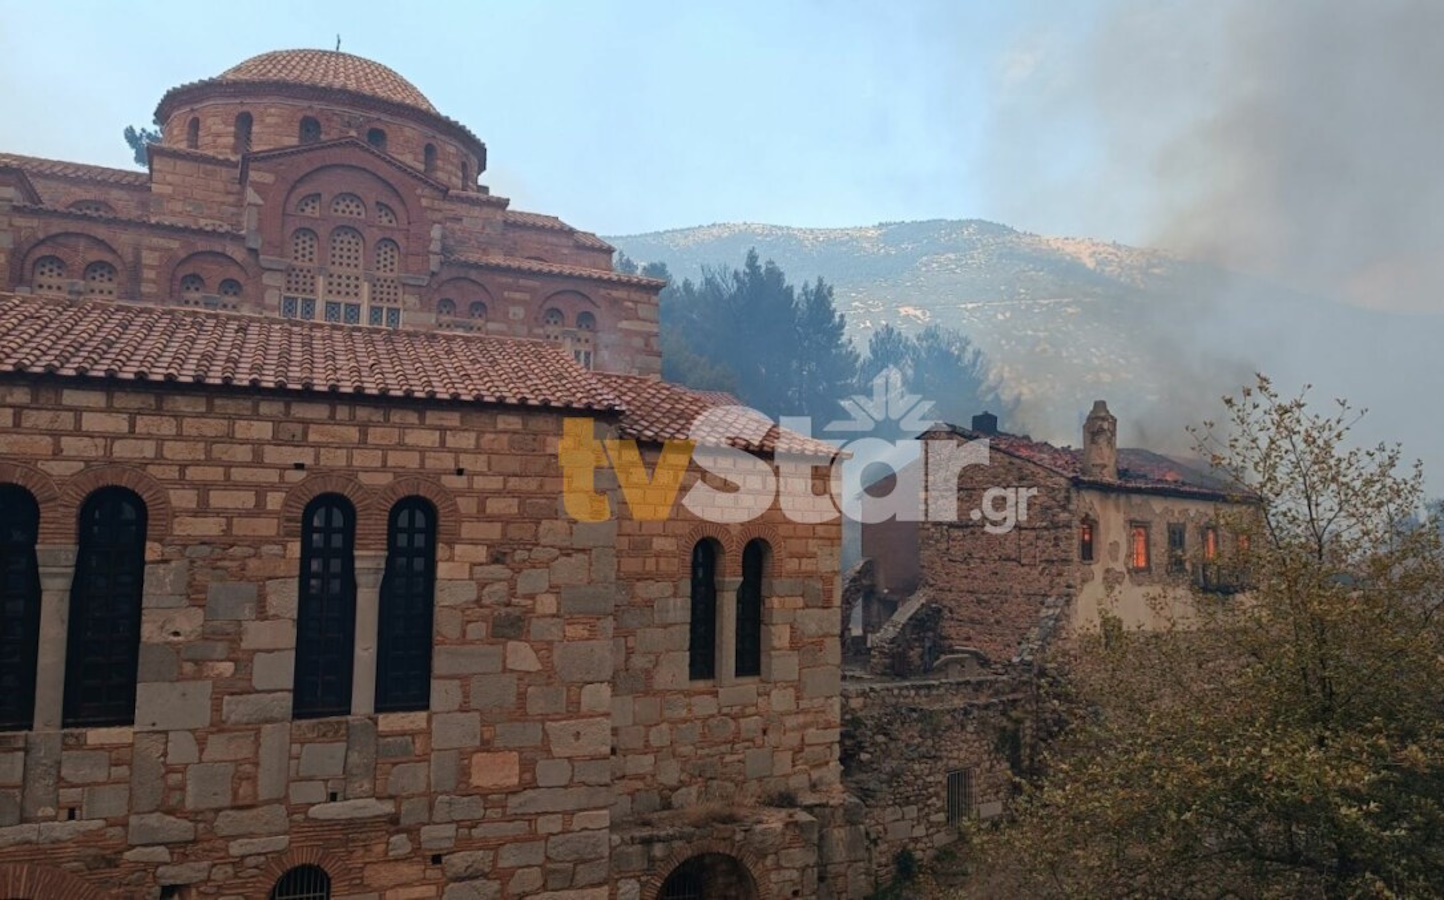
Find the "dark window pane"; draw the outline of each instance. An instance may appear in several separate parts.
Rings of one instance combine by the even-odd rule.
[[[429,707],[433,629],[436,518],[434,508],[424,498],[408,498],[398,503],[391,513],[388,531],[388,550],[380,597],[376,710],[381,711],[423,710]]]
[[[27,730],[32,728],[40,609],[40,587],[36,551],[39,514],[37,504],[28,491],[13,485],[0,485],[0,730]]]
[[[735,674],[740,677],[759,676],[761,667],[763,593],[763,577],[767,551],[765,542],[753,539],[744,548],[742,562],[743,566],[742,581],[737,594],[736,629]]]
[[[299,718],[341,715],[350,713],[354,638],[354,614],[356,587],[354,568],[354,511],[348,501],[336,495],[324,495],[311,502],[305,514],[302,541],[301,580],[297,614],[297,640],[293,713]]]
[[[689,677],[694,680],[715,678],[716,644],[716,555],[713,544],[705,540],[697,543],[693,548],[691,566],[691,589],[689,651]]]

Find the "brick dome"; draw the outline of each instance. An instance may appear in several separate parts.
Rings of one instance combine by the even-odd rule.
[[[267,52],[250,58],[227,70],[215,78],[216,82],[242,83],[246,82],[265,83],[285,82],[327,89],[343,90],[421,109],[434,114],[438,112],[428,99],[412,84],[389,67],[365,58],[337,51],[299,49]]]

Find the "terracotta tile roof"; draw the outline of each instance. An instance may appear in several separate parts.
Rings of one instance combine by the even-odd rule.
[[[0,295],[0,371],[84,378],[243,386],[266,390],[460,400],[522,406],[619,411],[622,404],[605,385],[555,347],[544,342],[453,333],[410,331],[315,323],[216,312],[93,301],[74,302],[18,295]]]
[[[97,181],[113,184],[135,186],[147,186],[150,182],[149,172],[89,165],[65,161],[10,154],[0,154],[0,167],[13,167],[36,175]]]
[[[1142,448],[1118,448],[1119,477],[1116,482],[1085,477],[1082,468],[1082,451],[1071,447],[1060,447],[1022,435],[1003,433],[985,434],[957,426],[943,426],[950,432],[970,440],[988,437],[992,449],[1029,461],[1086,485],[1114,489],[1169,492],[1212,498],[1238,499],[1239,492],[1226,481],[1190,464]]]
[[[666,281],[634,275],[627,275],[607,269],[549,263],[513,257],[481,256],[454,252],[446,257],[448,261],[479,268],[528,273],[533,274],[583,278],[613,283],[655,288],[666,287]]]
[[[668,440],[695,440],[704,445],[732,447],[769,454],[781,452],[832,458],[837,452],[833,446],[778,427],[760,413],[741,406],[732,396],[713,392],[699,392],[652,377],[598,372],[595,376],[620,398],[627,410],[619,426],[623,435],[645,442],[660,442]],[[743,441],[733,435],[755,431],[758,423],[768,426],[761,441]],[[706,420],[699,424],[698,419],[710,412]]]
[[[74,218],[119,222],[131,224],[213,233],[238,235],[242,233],[241,229],[221,224],[201,224],[156,216],[130,216],[118,213],[57,207],[46,204],[17,204],[12,207],[15,211]]]
[[[269,51],[246,60],[226,70],[213,80],[224,82],[287,82],[323,88],[345,90],[422,109],[432,113],[438,112],[428,99],[412,84],[389,67],[368,59],[343,52],[311,49]]]
[[[554,216],[515,210],[508,210],[504,215],[504,221],[511,226],[557,231],[570,234],[578,245],[590,248],[609,251],[615,249],[612,245],[591,233],[581,231],[571,226]]]

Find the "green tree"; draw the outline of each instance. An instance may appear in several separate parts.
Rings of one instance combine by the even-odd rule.
[[[1062,681],[1053,702],[1072,724],[1046,755],[1046,774],[1017,802],[1015,820],[994,834],[981,834],[984,894],[1042,897],[1434,897],[1444,892],[1444,707],[1439,686],[1444,675],[1444,575],[1437,527],[1411,517],[1423,502],[1421,471],[1404,467],[1398,446],[1358,446],[1350,433],[1359,418],[1345,403],[1320,414],[1304,397],[1285,398],[1264,378],[1228,401],[1225,426],[1204,425],[1197,438],[1218,469],[1257,497],[1258,505],[1225,519],[1224,564],[1247,573],[1247,594],[1225,599],[1200,592],[1173,629],[1127,633],[1108,620],[1057,660]]]
[[[1016,402],[1005,397],[1000,383],[992,376],[986,358],[967,336],[955,329],[931,324],[913,338],[887,323],[872,332],[869,342],[869,353],[859,366],[859,390],[866,392],[874,377],[889,367],[898,369],[907,390],[933,403],[933,418],[966,426],[974,414],[987,410],[997,415],[1004,424],[1016,409]]]
[[[143,128],[138,129],[133,126],[127,126],[123,133],[126,142],[132,150],[136,164],[142,167],[148,166],[148,149],[151,144],[157,143],[162,139],[159,130]]]

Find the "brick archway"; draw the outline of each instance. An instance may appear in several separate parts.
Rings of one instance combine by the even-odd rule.
[[[16,463],[0,462],[0,484],[13,484],[23,488],[29,492],[41,508],[43,519],[47,505],[52,507],[60,498],[60,492],[52,479],[41,471],[32,467]]]
[[[717,840],[709,840],[689,843],[674,850],[662,865],[658,867],[643,880],[640,893],[645,900],[665,900],[662,891],[669,877],[681,866],[689,861],[703,857],[720,857],[732,863],[749,882],[750,894],[736,896],[734,900],[771,900],[772,894],[768,889],[767,880],[763,877],[764,866],[750,850]],[[734,894],[727,894],[729,900],[733,899]],[[703,900],[714,900],[705,896]]]
[[[374,504],[377,515],[389,518],[392,507],[399,501],[407,497],[420,496],[431,502],[436,507],[437,519],[437,540],[441,545],[454,544],[459,538],[460,508],[452,492],[433,480],[415,476],[407,476],[393,481],[376,495]]]
[[[282,507],[282,535],[289,540],[300,540],[302,532],[302,521],[307,505],[318,496],[334,493],[345,497],[354,507],[356,514],[356,548],[372,550],[385,547],[386,521],[376,522],[374,495],[357,480],[349,476],[332,473],[310,475],[287,491]]]
[[[43,508],[40,539],[44,543],[74,543],[79,513],[85,499],[97,490],[107,487],[123,487],[136,493],[146,505],[147,523],[147,542],[163,543],[172,533],[172,511],[167,492],[157,480],[140,469],[117,465],[101,465],[88,468],[64,482],[59,495],[58,514],[46,521]]]
[[[349,871],[342,860],[318,847],[300,847],[291,849],[279,855],[266,865],[246,895],[258,899],[269,898],[275,885],[287,871],[300,866],[313,865],[325,871],[331,882],[332,895],[346,893],[341,888],[350,886],[350,882],[342,876]]]
[[[63,870],[39,865],[27,864],[0,864],[0,896],[10,900],[104,900],[106,895],[101,888]]]
[[[687,578],[690,571],[693,547],[701,540],[708,539],[717,543],[722,551],[723,561],[718,574],[732,578],[734,567],[740,574],[740,550],[732,530],[721,525],[707,523],[696,525],[689,530],[678,545],[678,577]]]

